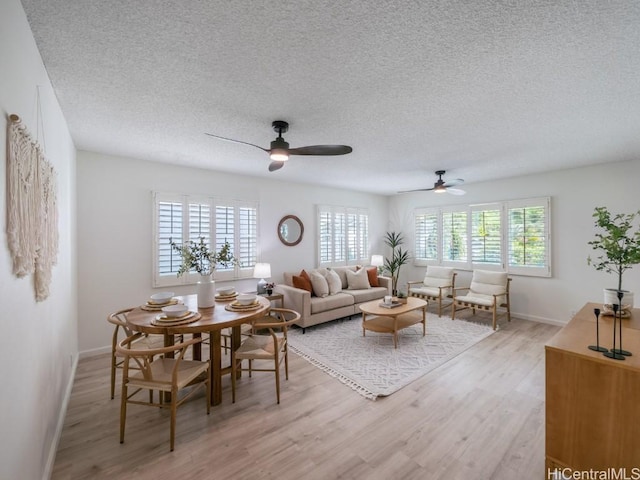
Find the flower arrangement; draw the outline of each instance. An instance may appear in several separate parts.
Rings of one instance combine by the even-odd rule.
[[[271,283],[266,283],[265,287],[267,294],[271,295],[273,292],[274,286],[275,288],[275,283]]]
[[[226,268],[238,263],[231,250],[231,246],[226,240],[219,252],[210,249],[208,245],[204,240],[204,237],[200,237],[198,242],[190,240],[181,245],[170,239],[170,244],[172,249],[179,253],[182,259],[182,262],[176,276],[180,276],[193,270],[203,276],[210,276],[215,270],[218,264]]]

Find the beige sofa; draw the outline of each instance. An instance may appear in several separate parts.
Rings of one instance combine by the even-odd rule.
[[[274,291],[283,295],[283,307],[300,312],[301,318],[296,324],[304,329],[311,326],[360,313],[358,305],[372,300],[381,299],[386,295],[391,295],[391,279],[383,276],[377,276],[379,286],[366,288],[350,289],[346,270],[356,271],[356,266],[351,267],[331,267],[330,269],[337,273],[341,282],[341,291],[324,296],[317,296],[306,290],[294,287],[293,276],[298,276],[301,272],[287,272],[283,273],[284,283],[275,285]],[[309,274],[314,271],[322,273],[328,269],[307,270]]]

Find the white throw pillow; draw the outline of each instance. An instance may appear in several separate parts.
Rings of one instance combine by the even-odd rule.
[[[348,283],[348,289],[352,290],[363,289],[370,289],[370,283],[369,285],[367,270],[362,268],[356,272],[346,270],[347,279]]]
[[[324,276],[316,271],[311,271],[309,274],[314,294],[318,297],[325,297],[329,295],[329,287],[327,281]]]
[[[327,270],[325,277],[328,285],[329,291],[329,295],[333,295],[342,291],[342,282],[339,276],[336,272],[331,270]]]

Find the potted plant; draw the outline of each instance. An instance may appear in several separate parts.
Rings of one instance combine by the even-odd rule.
[[[383,267],[385,271],[388,271],[392,280],[392,295],[397,295],[397,285],[399,277],[400,269],[403,265],[407,264],[409,260],[409,252],[402,249],[401,245],[403,244],[404,240],[401,233],[391,232],[387,232],[385,238],[385,244],[392,249],[392,254],[391,258],[385,258]]]
[[[622,289],[622,274],[634,265],[640,263],[640,228],[636,224],[636,218],[640,218],[640,211],[628,214],[621,213],[612,215],[606,207],[596,207],[593,216],[595,220],[595,225],[599,230],[595,235],[595,239],[587,243],[600,253],[595,259],[588,257],[588,264],[593,266],[599,271],[604,271],[617,275],[617,289],[605,289],[605,310],[610,310],[611,305],[618,302],[617,292],[621,291],[624,295],[621,301],[624,309],[633,308],[633,293]]]
[[[271,282],[267,282],[269,283],[266,283],[265,287],[267,295],[272,295],[275,284]]]
[[[208,244],[204,241],[204,237],[200,237],[198,242],[190,240],[181,245],[170,240],[171,247],[181,256],[182,262],[177,274],[178,277],[193,270],[201,275],[201,281],[198,282],[198,306],[204,308],[212,307],[215,303],[215,283],[213,279],[213,274],[217,266],[221,265],[226,268],[238,263],[231,250],[231,246],[226,240],[219,252],[211,249]]]

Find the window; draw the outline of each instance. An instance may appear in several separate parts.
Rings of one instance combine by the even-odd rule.
[[[154,193],[154,204],[154,287],[193,283],[199,280],[198,275],[194,273],[186,274],[181,277],[176,276],[181,264],[181,258],[171,247],[170,242],[183,243],[188,240],[197,241],[202,238],[209,247],[213,240],[216,250],[220,250],[226,241],[230,243],[232,252],[239,261],[239,265],[234,267],[224,267],[220,265],[216,266],[215,278],[221,280],[250,277],[258,256],[257,247],[258,243],[257,228],[257,206],[248,202],[226,201],[214,198],[203,198],[186,195],[175,195]]]
[[[416,265],[426,265],[426,262],[437,262],[439,258],[438,252],[439,228],[439,214],[437,210],[417,210],[415,213],[415,235],[414,256]]]
[[[502,263],[502,247],[501,210],[500,205],[495,204],[491,205],[471,206],[471,261],[473,265],[482,268],[483,266],[494,265],[501,267]]]
[[[442,213],[442,259],[444,263],[467,263],[467,222],[468,212],[466,211],[446,211]]]
[[[318,223],[318,265],[330,266],[335,265],[351,265],[369,263],[369,243],[368,236],[369,228],[367,211],[363,209],[341,207],[319,206],[317,215]]]
[[[537,276],[551,276],[550,257],[550,198],[541,198],[477,205],[459,206],[448,208],[417,209],[414,213],[415,237],[415,265],[420,266],[441,264],[466,269],[480,268],[505,270],[514,274]]]
[[[541,275],[537,272],[546,272],[550,275],[549,256],[549,199],[542,199],[536,202],[511,202],[507,205],[508,231],[508,269],[515,273]]]

